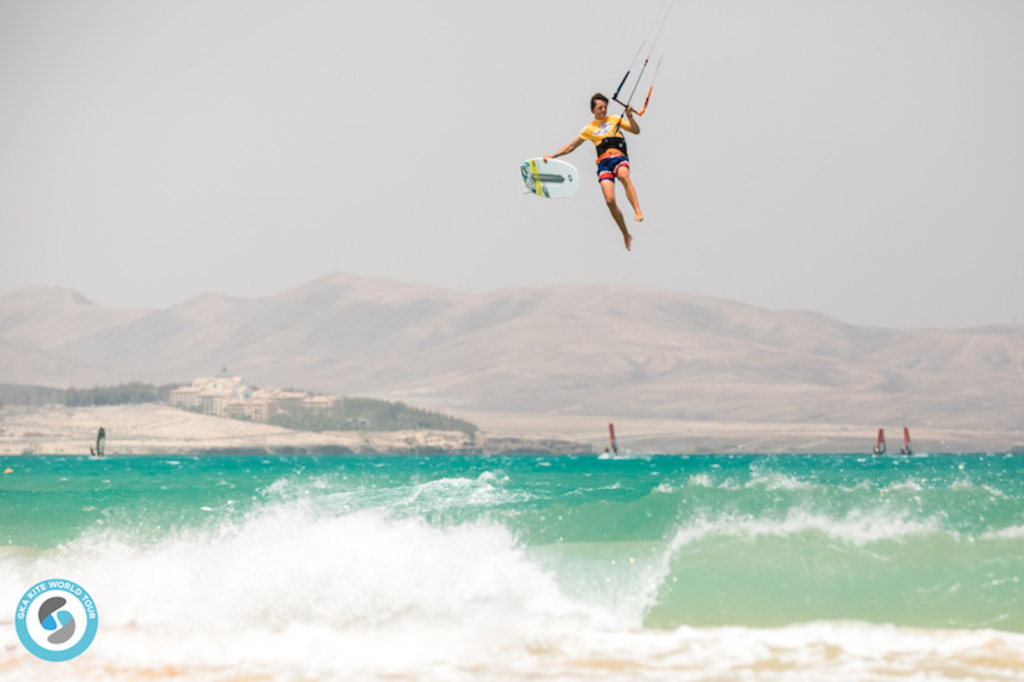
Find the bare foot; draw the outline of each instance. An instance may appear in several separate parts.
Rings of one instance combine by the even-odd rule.
[[[636,222],[641,222],[645,219],[644,218],[641,212],[637,211],[634,218]]]
[[[631,248],[632,236],[628,233],[624,235],[625,245],[626,249],[631,251]]]

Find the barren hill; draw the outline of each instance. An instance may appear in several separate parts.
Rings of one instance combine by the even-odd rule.
[[[64,386],[139,380],[158,383],[187,380],[225,366],[258,385],[298,386],[341,394],[376,396],[448,411],[578,414],[721,421],[913,424],[979,429],[1017,430],[1024,426],[1024,329],[1009,326],[972,329],[894,330],[852,326],[815,313],[769,311],[730,302],[672,292],[608,285],[515,289],[478,295],[339,274],[267,298],[242,300],[211,293],[161,311],[122,310],[98,307],[72,291],[50,288],[21,290],[0,298],[0,381]]]

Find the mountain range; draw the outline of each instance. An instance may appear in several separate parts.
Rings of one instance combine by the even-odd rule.
[[[161,310],[102,308],[69,289],[42,287],[23,289],[0,297],[0,382],[67,387],[138,381],[169,383],[217,373],[223,366],[257,386],[295,387],[351,396],[373,396],[449,412],[500,412],[780,423],[918,424],[953,428],[1018,430],[1024,427],[1024,329],[1017,326],[900,330],[850,325],[817,313],[766,310],[708,297],[618,285],[581,285],[515,289],[475,294],[336,273],[270,297],[247,300],[209,293]]]

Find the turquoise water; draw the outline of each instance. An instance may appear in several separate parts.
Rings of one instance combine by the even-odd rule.
[[[635,573],[609,567],[668,564],[653,601],[645,606],[644,625],[719,624],[769,625],[817,619],[855,619],[928,627],[998,627],[1024,633],[1024,458],[998,455],[966,455],[903,458],[823,456],[658,456],[647,459],[410,457],[198,458],[130,457],[96,461],[67,457],[11,458],[0,462],[16,471],[2,478],[0,544],[50,549],[99,532],[145,547],[187,533],[241,524],[272,507],[302,500],[318,515],[345,515],[372,510],[390,519],[418,518],[437,529],[481,522],[500,525],[572,589],[586,570],[624,582],[623,589],[638,589]]]
[[[554,656],[563,664],[582,636],[596,661],[620,649],[632,665],[650,665],[644,647],[662,647],[659,632],[692,641],[719,632],[730,652],[749,637],[775,651],[759,640],[785,626],[801,628],[797,650],[824,651],[808,669],[835,664],[836,657],[821,640],[846,623],[862,624],[853,639],[899,640],[884,627],[930,631],[929,645],[943,651],[941,631],[1024,633],[1024,457],[982,454],[902,457],[828,456],[659,456],[614,460],[591,457],[120,457],[99,461],[68,457],[15,457],[0,459],[0,509],[0,596],[11,604],[33,580],[62,576],[87,586],[101,607],[109,641],[132,640],[151,630],[162,635],[138,646],[151,657],[166,656],[167,638],[232,637],[243,627],[278,634],[312,626],[342,649],[368,633],[419,632],[415,644],[440,635],[479,638],[497,622],[523,638],[513,647],[506,635],[488,634],[485,643],[438,645],[423,657],[446,651],[440,679],[473,669],[464,651],[498,647],[497,660]],[[1006,647],[1006,680],[1022,672],[1024,639],[984,643],[987,653]],[[287,677],[295,642],[289,638],[268,668]],[[1003,679],[987,667],[983,675],[966,663],[950,671]],[[194,614],[214,609],[218,622],[198,625]],[[364,673],[387,677],[375,658]],[[847,652],[852,670],[862,663],[860,650]],[[527,664],[512,676],[540,674]],[[908,662],[905,675],[924,670]],[[630,639],[644,632],[643,646]]]

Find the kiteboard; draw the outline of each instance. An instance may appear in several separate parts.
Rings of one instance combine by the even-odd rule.
[[[575,167],[568,163],[552,159],[545,162],[542,157],[530,159],[522,163],[521,168],[523,183],[528,191],[538,196],[546,198],[566,198],[576,193],[580,187],[579,173]]]

